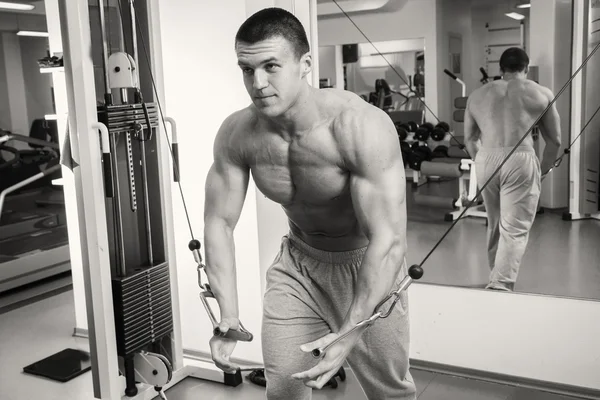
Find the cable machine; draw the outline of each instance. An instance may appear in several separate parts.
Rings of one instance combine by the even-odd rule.
[[[598,88],[600,80],[600,60],[596,57],[591,59],[581,75],[574,83],[571,92],[572,99],[571,116],[571,140],[578,137],[570,154],[569,163],[569,210],[563,214],[563,219],[568,221],[584,219],[593,219],[600,220],[600,119],[597,108],[600,104],[600,92]],[[582,60],[590,54],[600,42],[600,8],[592,1],[586,0],[574,4],[573,51],[573,68],[580,64]],[[584,125],[588,134],[578,135]]]
[[[132,398],[139,399],[166,398],[163,390],[190,376],[235,386],[242,382],[241,369],[234,374],[224,373],[211,363],[184,356],[179,324],[177,266],[168,255],[173,233],[167,228],[171,210],[164,204],[170,182],[179,183],[177,136],[175,121],[163,114],[156,85],[148,42],[152,31],[144,32],[145,24],[140,23],[137,11],[150,12],[147,2],[140,6],[133,0],[116,0],[122,27],[124,51],[109,52],[104,0],[98,0],[99,19],[90,18],[87,1],[59,0],[61,24],[65,46],[65,69],[74,76],[80,72],[78,63],[90,63],[92,56],[86,49],[99,50],[92,46],[89,25],[99,24],[102,60],[102,101],[97,104],[96,115],[89,115],[90,125],[86,130],[93,138],[84,138],[80,131],[71,142],[74,156],[85,157],[81,150],[88,151],[86,144],[95,149],[87,154],[91,159],[98,158],[102,184],[93,200],[79,205],[93,210],[106,229],[107,247],[99,242],[88,246],[98,245],[101,261],[92,272],[91,259],[86,284],[94,393],[98,399]],[[197,268],[200,299],[206,310],[206,324],[212,324],[214,334],[220,334],[208,300],[213,296],[209,285],[203,282],[202,275],[203,266],[199,241],[194,238],[190,223],[190,256],[178,268]],[[77,85],[85,85],[74,78],[70,83],[70,126],[77,126],[85,112],[72,103]],[[241,326],[239,330],[230,330],[225,336],[251,342],[253,335]],[[80,231],[86,232],[91,222],[84,219],[80,210]],[[172,160],[172,171],[167,176],[164,172],[166,159]],[[140,73],[140,66],[148,66],[149,74]],[[171,136],[167,137],[167,123],[170,127]],[[105,278],[110,270],[109,284]],[[154,101],[146,101],[144,94]],[[84,96],[90,96],[89,87]],[[144,57],[140,64],[140,52]],[[78,196],[84,196],[80,188]],[[108,262],[102,263],[103,255]]]

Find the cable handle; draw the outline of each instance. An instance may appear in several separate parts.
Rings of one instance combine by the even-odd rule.
[[[102,161],[104,175],[105,191],[105,196],[108,198],[113,198],[115,193],[113,169],[113,162],[112,155],[110,149],[110,138],[108,128],[102,123],[98,122],[92,124],[92,128],[101,131],[101,139]]]
[[[227,338],[239,341],[251,342],[253,339],[253,334],[247,330],[238,318],[239,325],[239,329],[229,329],[225,334],[220,330],[219,325],[211,308],[207,300],[209,298],[215,298],[214,294],[211,289],[209,283],[202,284],[201,271],[206,266],[204,266],[200,252],[201,245],[199,241],[193,238],[188,245],[189,249],[193,252],[195,260],[198,265],[197,269],[198,273],[198,283],[202,291],[200,294],[200,298],[213,326],[213,335],[215,336]]]
[[[359,322],[348,331],[338,337],[326,346],[312,350],[311,354],[315,358],[319,358],[323,356],[328,348],[341,341],[361,327],[372,325],[377,319],[385,319],[389,316],[399,300],[400,300],[401,292],[406,290],[414,280],[420,279],[423,275],[423,270],[420,265],[412,265],[409,269],[408,274],[402,281],[397,289],[384,298],[376,307],[371,317],[368,318]],[[384,304],[393,298],[394,300],[385,313],[381,310]]]
[[[179,156],[178,146],[178,142],[177,125],[174,119],[170,117],[166,117],[163,119],[171,125],[171,132],[172,138],[171,143],[173,163],[173,170],[174,182],[178,183],[180,179]]]

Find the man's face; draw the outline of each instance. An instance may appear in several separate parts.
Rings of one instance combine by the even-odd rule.
[[[238,43],[236,47],[238,62],[243,74],[245,86],[256,108],[266,116],[273,117],[281,115],[294,105],[299,93],[303,79],[310,70],[311,63],[310,55],[306,54],[299,59],[295,56],[292,45],[285,39],[281,37],[274,37],[254,44]]]

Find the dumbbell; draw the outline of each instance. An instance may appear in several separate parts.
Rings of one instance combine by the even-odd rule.
[[[430,135],[432,140],[436,141],[440,141],[444,139],[447,133],[449,132],[450,128],[449,124],[445,122],[441,122],[436,125],[434,129],[432,130]]]
[[[427,128],[421,127],[419,127],[415,132],[414,139],[420,141],[426,141],[428,140],[430,136],[430,132]]]
[[[247,379],[253,383],[260,386],[266,387],[266,383],[267,385],[264,369],[254,369],[251,373],[247,375]],[[336,380],[338,377],[343,383],[346,379],[346,374],[344,368],[342,366],[334,376],[333,375],[330,379],[324,386],[329,386],[334,389],[338,388],[338,383]]]
[[[443,145],[438,145],[440,146],[435,147],[432,153],[432,159],[435,158],[447,158],[448,156],[448,147]]]
[[[335,378],[338,377],[343,383],[346,379],[346,374],[343,367],[341,367],[338,371],[324,386],[329,386],[335,389],[338,387],[338,383]]]
[[[408,131],[411,132],[415,132],[417,130],[418,126],[418,124],[417,123],[413,121],[409,121],[409,122],[405,124],[408,126]]]
[[[394,123],[399,139],[402,141],[406,140],[408,136],[409,131],[409,127],[405,124],[396,122],[395,125]]]
[[[432,158],[432,152],[430,148],[426,146],[416,146],[418,147],[413,147],[412,151],[409,155],[409,165],[411,169],[418,171],[420,170],[421,163],[424,161],[430,161]]]
[[[421,141],[427,141],[429,138],[434,128],[433,124],[429,123],[425,123],[415,130],[415,139]]]

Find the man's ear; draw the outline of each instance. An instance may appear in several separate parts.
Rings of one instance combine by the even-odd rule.
[[[301,62],[302,66],[302,76],[303,78],[307,76],[312,70],[313,65],[312,60],[312,56],[310,52],[308,52],[302,56]]]

